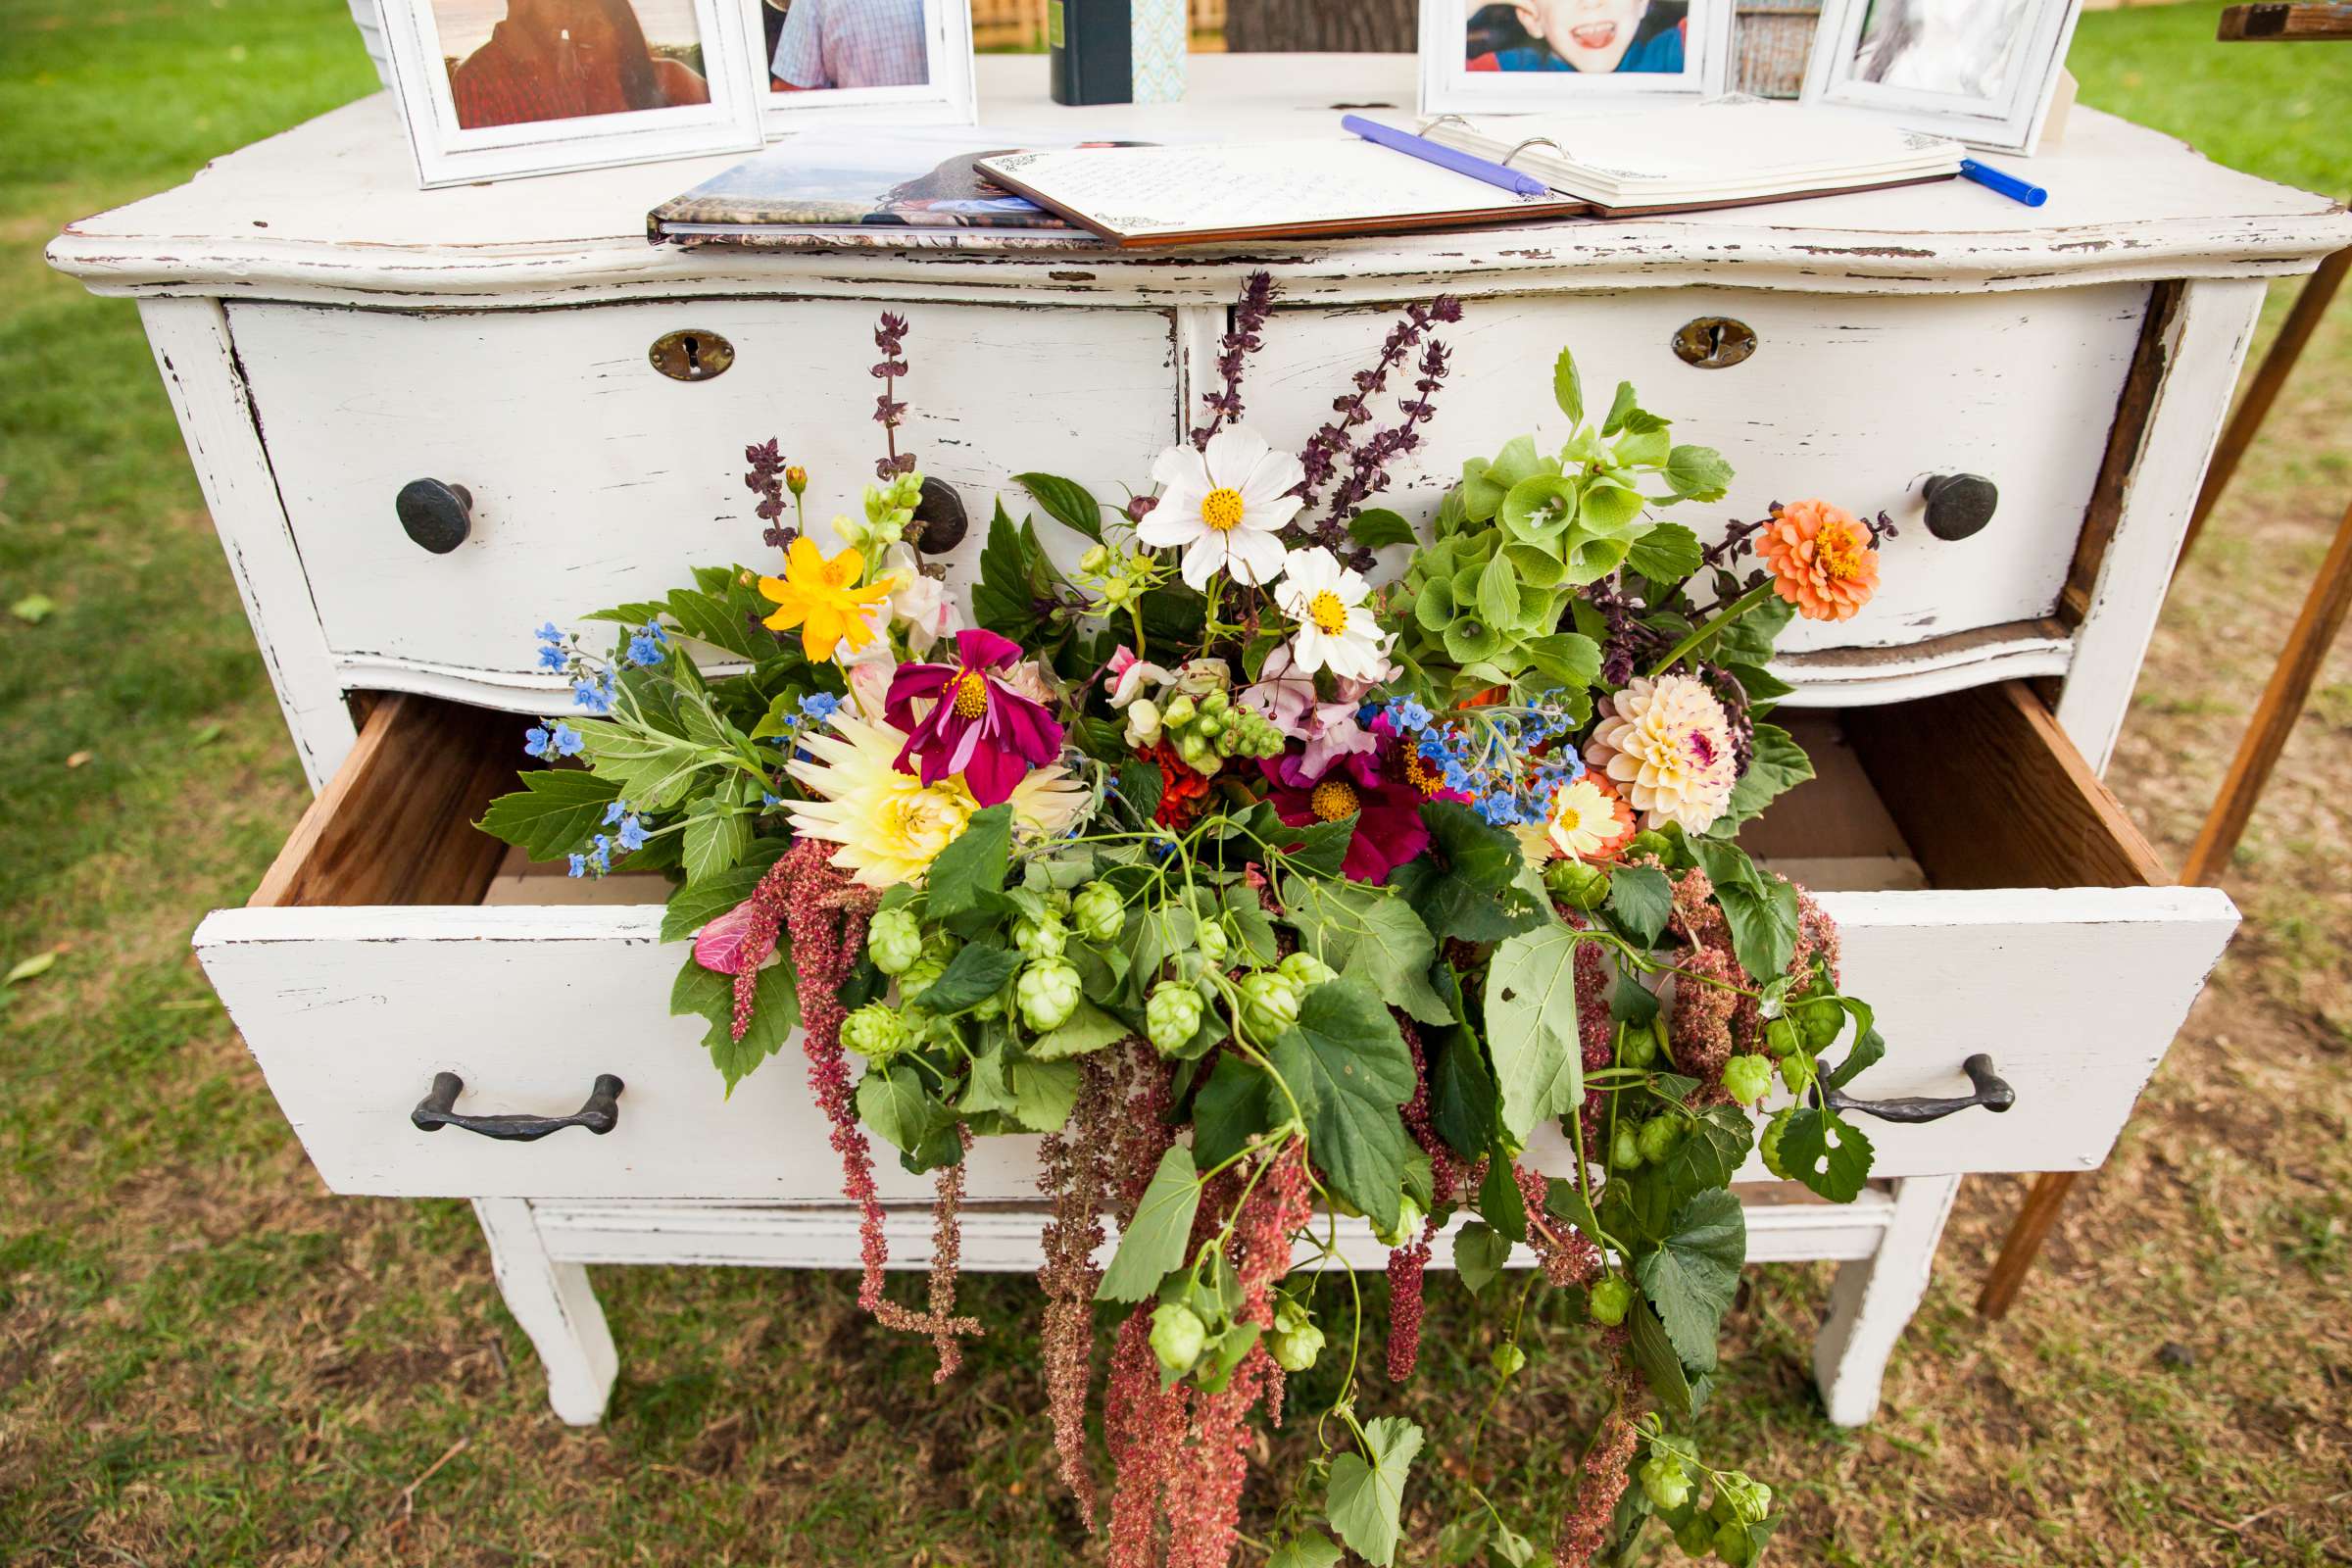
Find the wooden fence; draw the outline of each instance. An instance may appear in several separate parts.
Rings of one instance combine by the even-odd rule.
[[[970,0],[974,41],[980,49],[1017,50],[1046,48],[1048,0]],[[1189,0],[1190,25],[1196,49],[1216,47],[1212,40],[1221,39],[1226,18],[1226,0]]]

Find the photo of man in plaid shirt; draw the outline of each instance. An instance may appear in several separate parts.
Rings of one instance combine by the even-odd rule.
[[[785,12],[775,37],[771,66],[773,88],[780,91],[915,85],[929,81],[923,0],[790,0],[787,6],[768,0],[770,11]]]

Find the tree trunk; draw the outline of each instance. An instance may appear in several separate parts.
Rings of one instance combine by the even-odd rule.
[[[1356,52],[1410,53],[1416,50],[1417,0],[1229,0],[1224,31],[1228,52]]]

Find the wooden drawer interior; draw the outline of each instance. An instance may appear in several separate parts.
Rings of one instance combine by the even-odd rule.
[[[2030,690],[2022,682],[2003,682],[1914,702],[1845,710],[1789,710],[1780,716],[1813,757],[1818,777],[1788,793],[1740,836],[1750,853],[1822,892],[2166,886],[2173,880],[2153,849]],[[562,867],[528,865],[471,824],[525,765],[518,716],[414,694],[386,694],[369,700],[359,743],[302,818],[250,903],[257,906],[524,903],[532,883],[548,888],[547,903],[579,904],[586,889],[558,890]],[[650,876],[610,878],[591,903],[662,903],[667,886]]]

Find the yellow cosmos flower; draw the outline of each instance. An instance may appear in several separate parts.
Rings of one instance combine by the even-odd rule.
[[[839,844],[831,862],[865,887],[885,888],[902,883],[921,883],[933,859],[960,833],[978,806],[959,774],[927,786],[895,765],[906,734],[889,723],[858,717],[845,709],[834,715],[831,732],[812,729],[798,743],[801,751],[786,771],[820,800],[791,803],[784,807],[796,835]],[[1056,765],[1030,770],[1010,796],[1016,832],[1025,837],[1057,835],[1075,821],[1089,795]]]
[[[813,662],[832,661],[840,644],[846,641],[853,652],[862,649],[878,635],[868,617],[887,598],[892,584],[888,579],[862,587],[856,586],[864,568],[861,553],[851,547],[826,562],[818,546],[805,534],[795,537],[788,551],[784,578],[761,576],[758,585],[761,595],[779,607],[763,623],[774,631],[800,627],[806,655]]]

